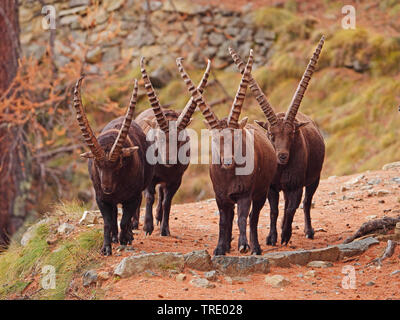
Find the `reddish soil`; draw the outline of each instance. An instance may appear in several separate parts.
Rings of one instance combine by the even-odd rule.
[[[188,278],[182,282],[175,280],[175,276],[155,270],[155,275],[144,274],[120,280],[111,279],[100,285],[105,293],[105,299],[269,299],[400,299],[400,275],[390,275],[394,271],[400,269],[400,245],[392,257],[384,261],[381,267],[366,265],[373,260],[381,256],[386,246],[385,241],[368,249],[364,254],[345,261],[335,262],[333,267],[322,269],[316,269],[316,276],[311,278],[304,277],[310,268],[306,266],[293,266],[289,268],[271,267],[270,275],[282,275],[291,281],[288,287],[282,288],[273,288],[264,282],[265,275],[257,274],[247,276],[247,281],[241,281],[231,284],[224,276],[220,275],[214,289],[196,288],[188,282],[194,277],[190,270],[184,270]],[[322,181],[314,197],[315,206],[312,210],[312,218],[313,226],[316,231],[314,240],[306,239],[303,233],[303,212],[299,209],[294,219],[292,239],[287,247],[271,247],[264,243],[269,231],[269,208],[267,203],[261,213],[259,227],[259,236],[263,253],[281,251],[318,248],[341,243],[344,239],[352,234],[365,222],[373,216],[382,217],[386,215],[393,217],[400,215],[400,185],[390,180],[395,177],[400,177],[400,170],[367,172],[362,182],[355,185],[349,191],[341,192],[339,188],[352,178],[359,175],[333,178]],[[218,220],[216,203],[213,199],[197,203],[174,205],[171,212],[170,228],[172,237],[161,237],[157,226],[152,236],[145,236],[141,225],[133,243],[134,251],[117,253],[117,245],[113,248],[114,256],[104,258],[104,265],[101,270],[112,271],[124,257],[142,252],[178,252],[185,253],[195,250],[207,249],[211,254],[217,242],[218,234]],[[354,266],[356,273],[356,289],[343,289],[341,284],[344,276],[341,269],[345,266]],[[369,190],[360,190],[367,182],[376,178],[382,179],[381,183],[373,186],[374,191],[386,189],[390,194],[383,196],[368,196]],[[233,233],[233,250],[229,255],[239,255],[237,249],[238,229],[235,222]],[[282,216],[283,203],[281,199],[280,210],[280,220]],[[343,196],[355,198],[343,201]],[[371,281],[375,284],[370,286],[366,284]],[[204,273],[196,271],[200,276]]]

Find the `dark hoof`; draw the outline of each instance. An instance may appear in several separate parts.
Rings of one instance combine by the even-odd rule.
[[[266,240],[266,243],[267,245],[276,246],[277,240],[277,235],[275,234],[273,235],[269,235]]]
[[[161,232],[161,236],[170,236],[170,232],[169,229],[162,229]]]
[[[143,229],[145,231],[146,235],[150,235],[152,234],[154,230],[154,226],[152,225],[146,225],[146,223]]]
[[[111,245],[103,245],[102,249],[101,250],[102,255],[107,256],[111,256],[112,254],[112,250]]]
[[[224,255],[226,254],[226,250],[222,248],[218,247],[214,250],[214,253],[213,251],[214,256]]]
[[[138,230],[139,228],[139,223],[138,222],[134,222],[132,225],[132,230]]]
[[[314,230],[310,230],[312,231],[305,232],[306,238],[309,239],[314,239]]]
[[[252,255],[261,255],[262,253],[262,251],[260,247],[258,246],[259,247],[255,247],[251,252]]]
[[[132,244],[133,236],[133,234],[129,232],[128,232],[124,234],[121,233],[120,236],[119,242],[121,245],[125,245]]]
[[[250,248],[248,244],[244,244],[237,246],[239,247],[238,249],[241,254],[247,253],[248,252]]]
[[[281,245],[287,246],[290,240],[291,236],[287,236],[283,235],[282,234]]]
[[[292,234],[292,229],[290,228],[286,229],[282,229],[281,240],[281,244],[283,245],[287,245],[289,242],[291,238]]]

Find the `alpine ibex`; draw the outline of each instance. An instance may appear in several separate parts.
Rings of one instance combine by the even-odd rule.
[[[261,254],[261,249],[258,240],[257,228],[260,211],[266,200],[270,184],[275,174],[277,165],[273,147],[269,140],[265,136],[264,131],[257,126],[247,124],[247,118],[242,119],[239,123],[239,118],[243,105],[253,63],[252,50],[238,90],[231,109],[229,117],[219,120],[205,101],[200,92],[193,84],[182,65],[181,58],[176,61],[182,77],[191,93],[194,100],[206,119],[206,124],[211,131],[212,141],[212,154],[219,154],[219,162],[210,164],[210,174],[220,215],[218,244],[213,255],[224,255],[231,250],[232,228],[234,216],[234,205],[238,205],[238,226],[240,234],[238,242],[238,248],[241,253],[247,252],[249,248],[246,234],[247,220],[251,206],[250,221],[250,248],[252,254]],[[243,163],[239,163],[236,158],[232,156],[232,149],[237,154],[237,146],[241,151],[246,148],[246,162],[252,162],[253,168],[250,172],[239,175],[237,169],[243,169]],[[252,153],[247,154],[247,150],[250,145],[254,147]],[[224,137],[224,144],[220,140],[222,133]],[[225,138],[232,141],[233,143],[226,142]],[[225,153],[226,149],[230,149],[228,153]]]
[[[84,111],[81,96],[81,85],[83,78],[82,76],[76,84],[74,94],[74,106],[76,110],[78,123],[86,144],[91,151],[80,155],[84,158],[88,158],[88,170],[95,190],[96,200],[104,221],[104,241],[102,249],[102,255],[112,255],[111,242],[118,243],[117,204],[122,203],[123,214],[120,225],[119,241],[121,245],[131,244],[133,239],[131,223],[132,216],[140,205],[142,191],[149,185],[153,175],[153,166],[146,161],[146,151],[149,145],[141,128],[132,120],[134,111],[136,106],[138,85],[136,80],[126,116],[115,119],[106,125],[97,138],[92,131]]]
[[[145,192],[146,202],[146,209],[144,227],[145,234],[151,234],[154,229],[152,208],[154,203],[155,198],[156,186],[160,184],[158,191],[158,202],[156,214],[157,224],[161,223],[160,231],[162,236],[170,236],[169,223],[169,218],[172,199],[179,188],[181,184],[183,175],[188,167],[189,163],[182,163],[178,156],[179,151],[182,146],[190,141],[188,136],[185,130],[191,121],[191,117],[196,109],[196,104],[193,99],[188,102],[183,111],[179,113],[173,110],[162,108],[146,71],[143,57],[141,63],[141,71],[148,97],[151,104],[151,108],[144,111],[136,118],[136,122],[141,126],[146,135],[150,129],[156,129],[155,142],[162,144],[165,152],[161,152],[160,157],[162,163],[156,163],[154,177]],[[208,61],[207,68],[198,88],[202,93],[206,86],[210,71],[210,61]],[[133,220],[133,228],[138,228],[139,214],[139,209]],[[170,143],[176,143],[176,148],[170,148]],[[171,133],[172,130],[176,130],[175,134]],[[177,139],[180,134],[183,138]]]
[[[278,214],[279,192],[283,190],[285,202],[285,209],[282,227],[281,244],[288,244],[292,234],[292,224],[295,213],[300,204],[304,186],[305,188],[305,195],[303,204],[305,221],[305,234],[307,238],[313,239],[314,233],[311,223],[310,210],[313,196],[319,184],[325,153],[325,145],[323,137],[315,122],[305,115],[298,112],[301,102],[317,63],[324,41],[324,37],[322,37],[309,63],[296,91],[289,108],[286,113],[275,113],[264,94],[254,79],[250,78],[250,87],[262,109],[268,121],[264,122],[256,122],[267,131],[267,135],[274,147],[278,164],[278,169],[270,190],[268,198],[270,205],[270,218],[271,222],[269,235],[266,241],[268,245],[276,245],[277,239],[276,225]],[[245,70],[244,64],[238,54],[230,48],[230,52],[241,73]]]

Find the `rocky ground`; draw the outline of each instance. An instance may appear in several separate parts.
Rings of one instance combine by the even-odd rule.
[[[288,246],[269,247],[264,243],[269,231],[268,204],[262,211],[259,226],[259,234],[264,256],[241,255],[237,250],[238,229],[235,223],[233,233],[233,250],[227,257],[210,257],[217,241],[218,233],[218,210],[214,199],[201,202],[173,206],[170,225],[171,237],[160,237],[158,227],[151,236],[146,236],[142,230],[136,231],[133,245],[125,248],[114,245],[112,257],[97,256],[98,267],[76,275],[70,286],[66,298],[71,299],[90,299],[94,289],[102,292],[103,299],[400,299],[400,246],[396,247],[394,254],[380,264],[374,263],[374,259],[381,257],[385,250],[388,238],[399,242],[398,229],[388,231],[389,236],[371,234],[347,245],[341,245],[345,239],[355,233],[363,223],[386,216],[391,217],[400,217],[400,164],[387,166],[383,170],[342,177],[331,177],[322,181],[314,199],[314,207],[312,211],[313,226],[316,232],[314,240],[306,239],[303,233],[303,217],[301,208],[296,214],[293,226],[293,236]],[[57,233],[65,237],[73,237],[78,233],[89,228],[101,228],[102,221],[89,213],[81,223],[70,221],[66,224],[61,223]],[[25,295],[36,288],[34,283],[26,288]],[[89,225],[81,225],[85,220]],[[284,205],[281,199],[280,209]]]

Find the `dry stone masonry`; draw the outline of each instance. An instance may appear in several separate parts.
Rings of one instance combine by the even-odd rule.
[[[238,49],[239,54],[246,56],[252,47],[255,51],[255,66],[265,65],[276,37],[275,32],[255,26],[251,5],[237,13],[209,6],[201,6],[188,0],[158,1],[149,1],[151,8],[147,8],[147,1],[127,0],[46,0],[44,4],[54,6],[56,14],[56,33],[54,45],[54,58],[56,66],[60,68],[70,62],[74,58],[84,60],[95,69],[96,64],[114,62],[120,59],[130,59],[136,67],[139,56],[144,56],[157,61],[157,65],[171,65],[179,55],[185,57],[190,64],[200,68],[204,67],[206,58],[213,59],[213,68],[229,68],[233,65],[227,49],[230,45]],[[21,0],[20,14],[22,54],[41,60],[46,54],[51,32],[43,29],[43,21],[46,15],[42,13],[41,1]],[[81,48],[87,47],[87,51]]]

